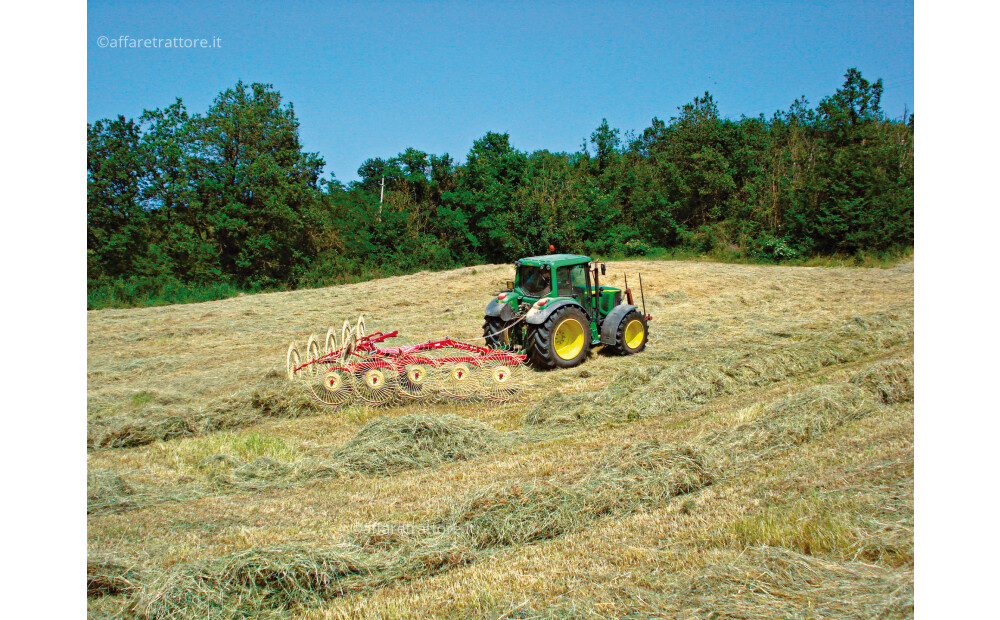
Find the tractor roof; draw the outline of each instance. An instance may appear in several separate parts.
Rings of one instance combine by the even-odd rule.
[[[557,267],[587,263],[591,260],[589,257],[581,255],[565,254],[554,254],[548,255],[529,257],[519,259],[519,263],[534,266],[548,265]]]

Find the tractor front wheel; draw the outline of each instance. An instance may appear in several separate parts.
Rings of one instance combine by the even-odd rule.
[[[625,314],[616,331],[614,349],[619,355],[629,355],[640,352],[645,348],[648,337],[648,327],[645,319],[636,309]]]
[[[535,366],[546,369],[557,368],[569,368],[579,365],[587,357],[590,347],[590,323],[584,312],[576,306],[566,305],[557,309],[541,324],[528,326],[526,337],[526,348],[528,356]]]

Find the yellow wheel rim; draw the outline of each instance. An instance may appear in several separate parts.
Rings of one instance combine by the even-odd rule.
[[[626,327],[624,334],[624,340],[627,346],[631,349],[636,349],[641,345],[644,335],[644,331],[642,323],[639,319],[633,319]]]
[[[367,371],[364,375],[364,380],[369,387],[374,389],[383,387],[385,384],[385,377],[382,371],[378,369],[374,369]]]
[[[425,367],[422,365],[409,366],[406,373],[408,380],[415,385],[419,385],[425,381],[427,373]]]
[[[510,368],[506,365],[498,365],[492,369],[491,375],[494,382],[498,384],[503,384],[509,381],[512,374]]]
[[[462,363],[459,363],[452,369],[451,374],[453,380],[460,381],[464,381],[469,379],[471,375],[469,367]]]
[[[582,324],[575,319],[569,318],[560,323],[556,329],[553,337],[553,341],[556,354],[563,360],[570,360],[575,358],[582,350],[584,345],[584,330]]]
[[[343,371],[335,369],[330,371],[325,375],[323,384],[325,389],[330,392],[336,393],[340,391],[344,388]]]

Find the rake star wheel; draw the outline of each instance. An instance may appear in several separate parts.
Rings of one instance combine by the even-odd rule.
[[[353,325],[346,320],[341,328],[341,335],[339,343],[335,328],[329,328],[322,340],[316,334],[309,336],[304,352],[292,341],[286,355],[286,374],[289,380],[308,379],[304,386],[314,399],[325,405],[340,406],[358,401],[377,406],[410,401],[436,401],[442,398],[480,399],[489,402],[505,402],[520,393],[513,385],[526,358],[523,354],[458,341],[447,337],[418,344],[398,346],[378,346],[384,341],[397,335],[399,331],[367,333],[363,314]]]
[[[314,334],[309,337],[306,347],[305,354],[306,361],[313,362],[321,357],[320,343],[317,335]],[[320,371],[319,366],[314,363],[303,369],[303,372],[308,375],[313,375]]]
[[[356,339],[352,330],[348,329],[346,335],[341,343],[341,351],[339,359],[342,363],[347,363],[354,352],[356,347]]]
[[[336,329],[331,326],[326,333],[324,351],[326,355],[332,352],[337,350],[337,346]]]
[[[342,367],[334,367],[325,373],[321,379],[317,390],[310,384],[310,391],[315,399],[325,405],[338,406],[346,405],[354,400],[354,394],[351,387],[352,375],[350,371]]]
[[[422,363],[411,363],[404,366],[403,370],[399,373],[395,386],[398,393],[405,398],[414,399],[426,399],[437,392],[436,374],[432,366]]]
[[[397,380],[397,372],[390,363],[380,360],[372,362],[367,362],[359,365],[352,375],[352,387],[356,396],[367,403],[378,406],[389,404],[395,399],[396,389],[394,385]]]
[[[297,344],[293,341],[289,346],[286,356],[286,375],[289,380],[295,380],[301,377],[302,373],[302,370],[296,370],[301,364],[301,356],[297,348]]]
[[[363,314],[360,314],[357,320],[354,330],[355,335],[359,339],[363,338],[366,334],[366,326]]]
[[[349,321],[345,319],[345,320],[341,328],[341,337],[340,339],[341,347],[346,347],[346,343],[353,332],[353,329]]]
[[[454,398],[470,398],[476,395],[479,390],[478,379],[480,368],[470,362],[461,361],[450,363],[443,366],[443,379],[442,392]]]
[[[480,388],[482,397],[486,400],[494,402],[508,402],[515,399],[522,391],[521,386],[523,376],[523,365],[520,361],[509,356],[490,356],[485,359],[481,366]]]

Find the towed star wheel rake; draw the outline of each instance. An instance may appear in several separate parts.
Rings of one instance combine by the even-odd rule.
[[[309,337],[304,354],[294,342],[289,346],[286,358],[286,374],[289,380],[302,382],[317,401],[328,406],[344,406],[359,401],[376,407],[402,402],[460,399],[507,403],[523,392],[520,381],[527,356],[500,349],[477,346],[447,338],[414,345],[391,347],[379,347],[384,341],[398,335],[398,331],[367,334],[365,322],[362,315],[353,326],[348,320],[343,323],[338,343],[336,328],[331,327],[322,341],[315,334]]]

